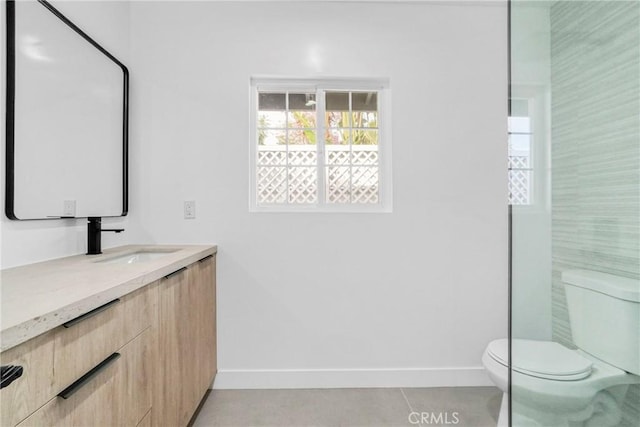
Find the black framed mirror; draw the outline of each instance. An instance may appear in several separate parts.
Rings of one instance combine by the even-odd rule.
[[[6,169],[5,213],[9,219],[20,220],[125,216],[128,211],[128,95],[129,75],[127,67],[45,0],[6,1],[7,56],[6,127]]]

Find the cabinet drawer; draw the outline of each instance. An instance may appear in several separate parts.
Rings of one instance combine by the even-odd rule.
[[[149,287],[145,287],[121,298],[119,302],[114,303],[92,316],[85,318],[80,317],[77,322],[70,322],[68,327],[60,327],[55,330],[54,361],[54,367],[55,373],[54,386],[56,393],[62,390],[151,325],[151,313],[155,307]]]
[[[55,393],[53,384],[54,364],[54,332],[48,332],[0,354],[1,365],[17,365],[23,368],[22,375],[0,391],[1,426],[14,426],[48,401]]]
[[[18,426],[76,426],[80,427],[97,426],[136,426],[151,409],[151,390],[150,383],[152,374],[150,360],[152,348],[151,328],[149,328],[116,352],[120,354],[83,384],[74,390],[67,398],[55,397],[22,422]]]

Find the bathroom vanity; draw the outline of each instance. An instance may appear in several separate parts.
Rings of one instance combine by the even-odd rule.
[[[100,426],[112,425],[141,426],[161,425],[184,426],[188,424],[216,375],[216,246],[126,246],[108,250],[97,256],[75,256],[9,269],[2,271],[1,306],[0,357],[3,368],[13,364],[16,378],[8,384],[4,377],[0,397],[2,426],[47,426],[51,425]]]

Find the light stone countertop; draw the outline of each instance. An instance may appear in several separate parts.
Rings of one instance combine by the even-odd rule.
[[[217,252],[217,246],[195,245],[129,245],[104,250],[102,255],[78,255],[7,269],[0,271],[0,351],[6,350],[33,338],[110,301],[123,296],[155,281],[179,269]],[[159,258],[133,264],[99,262],[139,251],[168,252]]]

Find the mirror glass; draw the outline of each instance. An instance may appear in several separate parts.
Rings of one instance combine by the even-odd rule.
[[[7,59],[7,173],[6,214],[10,219],[29,219],[127,215],[127,115],[128,73],[126,67],[45,1],[7,1],[7,18],[8,52]]]

